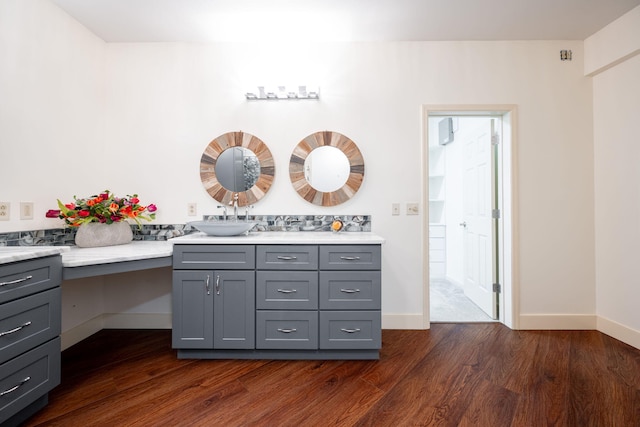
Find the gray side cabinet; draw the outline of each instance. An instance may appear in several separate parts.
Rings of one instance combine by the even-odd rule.
[[[175,244],[174,248],[173,299],[173,327],[172,344],[181,358],[310,359],[378,359],[381,345],[381,246],[377,244],[367,245],[205,245]]]
[[[255,344],[255,250],[253,245],[224,246],[216,245],[175,245],[174,250],[172,340],[172,347],[182,349],[253,349]],[[198,268],[215,266],[216,270],[202,270]]]
[[[60,286],[62,278],[61,256],[54,256],[0,265],[0,425],[5,426],[17,426],[38,410],[45,406],[48,401],[48,392],[60,383],[61,359],[60,341],[61,321],[61,297]]]

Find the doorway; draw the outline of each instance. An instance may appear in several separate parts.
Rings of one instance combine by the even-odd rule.
[[[512,247],[510,229],[505,230],[505,222],[512,225],[511,194],[512,171],[510,159],[505,163],[505,154],[511,154],[511,124],[514,115],[511,108],[504,111],[492,111],[488,109],[441,109],[425,107],[426,137],[426,199],[428,203],[428,223],[425,228],[428,258],[425,292],[429,303],[429,322],[482,322],[499,321],[512,324],[513,304],[505,299],[505,295],[513,296],[510,278],[512,255],[504,253]],[[509,182],[505,186],[505,176]]]

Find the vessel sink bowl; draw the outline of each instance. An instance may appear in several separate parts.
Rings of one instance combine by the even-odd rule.
[[[206,234],[212,236],[234,236],[241,235],[248,232],[250,230],[257,224],[256,222],[228,221],[195,221],[188,224]]]

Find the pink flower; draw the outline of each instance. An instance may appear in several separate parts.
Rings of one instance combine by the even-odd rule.
[[[138,204],[139,202],[139,198],[135,197],[133,197],[130,199],[130,203],[133,204]]]
[[[154,212],[157,211],[157,208],[155,204],[151,204],[147,206],[147,210],[150,212]]]
[[[60,214],[60,210],[48,210],[45,215],[48,218],[58,218]]]

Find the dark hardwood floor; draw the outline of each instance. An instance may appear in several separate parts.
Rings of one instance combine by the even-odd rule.
[[[380,361],[244,361],[178,360],[170,346],[170,331],[104,330],[63,352],[62,383],[50,395],[50,404],[27,422],[28,426],[442,426],[598,426],[615,427],[640,426],[640,351],[596,331],[513,331],[498,323],[481,324],[433,324],[429,331],[383,330],[383,347]]]

